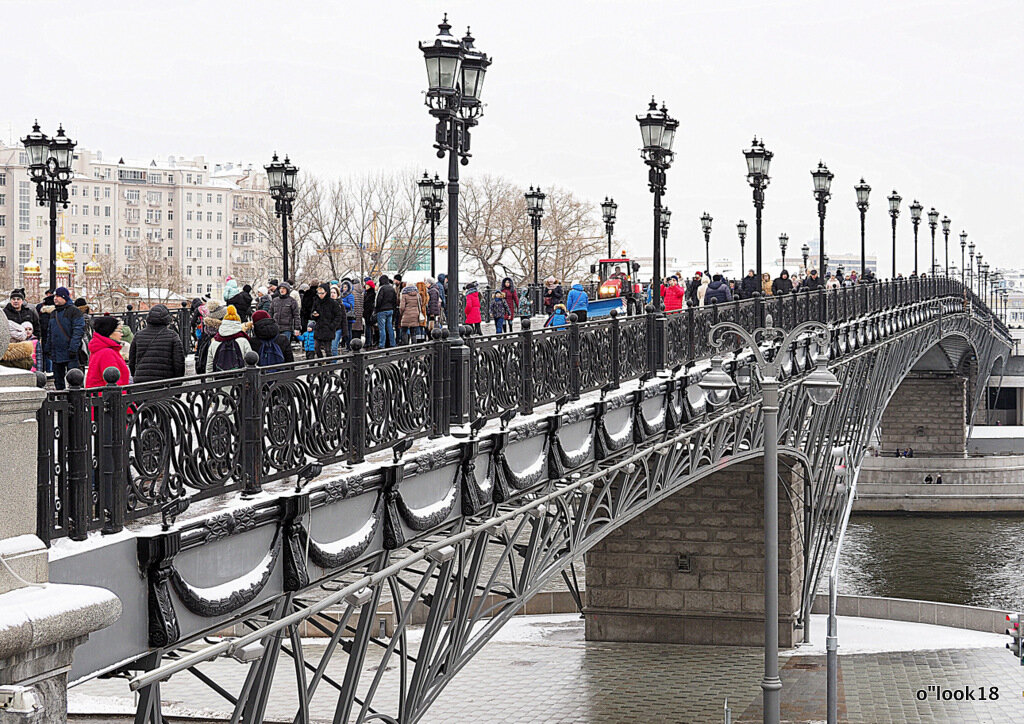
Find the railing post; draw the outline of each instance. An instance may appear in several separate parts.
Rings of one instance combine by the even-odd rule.
[[[610,381],[617,387],[619,386],[621,371],[620,346],[620,322],[618,319],[618,310],[613,309],[610,311],[611,323],[611,354]]]
[[[352,366],[349,379],[349,399],[350,403],[349,418],[349,464],[355,464],[363,462],[365,458],[366,442],[366,417],[367,413],[366,396],[366,360],[362,340],[354,339],[351,346],[352,351],[351,362]]]
[[[655,310],[652,304],[647,306],[647,371],[654,374],[663,367],[664,351],[664,340],[665,318],[663,314]]]
[[[125,470],[123,445],[125,424],[122,401],[122,390],[118,384],[121,374],[117,367],[109,367],[103,371],[103,377],[106,384],[102,393],[101,419],[102,439],[102,455],[100,461],[100,503],[99,510],[102,517],[102,533],[109,534],[120,532],[123,528],[127,501],[127,493],[123,479]]]
[[[520,394],[520,413],[525,414],[531,414],[533,410],[534,392],[535,394],[534,371],[533,337],[535,333],[529,326],[524,326],[520,336],[522,347],[522,384]]]
[[[137,331],[137,325],[136,314],[134,311],[133,305],[128,304],[126,308],[125,317],[125,323],[134,335]]]
[[[580,335],[578,316],[574,313],[570,313],[569,317],[570,345],[570,365],[569,388],[570,399],[574,401],[580,399],[581,376]]]
[[[50,545],[54,527],[54,499],[57,482],[53,469],[54,427],[54,415],[50,400],[46,398],[37,413],[37,511],[36,534],[46,545]]]
[[[192,339],[191,331],[189,327],[190,311],[185,302],[182,302],[182,306],[177,311],[179,336],[186,356],[191,351],[192,347],[191,343]],[[289,334],[291,333],[286,330],[282,330]]]
[[[81,541],[87,538],[92,505],[91,484],[91,467],[88,457],[88,441],[90,422],[90,410],[87,404],[85,391],[83,387],[84,373],[78,369],[74,369],[67,373],[69,434],[68,451],[68,518],[69,536],[72,540]]]
[[[687,322],[687,343],[688,347],[686,360],[688,363],[696,360],[695,321],[695,306],[689,303],[686,308]]]
[[[262,464],[261,415],[262,410],[260,384],[260,371],[257,366],[258,356],[256,352],[250,350],[245,357],[246,366],[243,370],[240,405],[242,414],[241,474],[243,488],[242,493],[243,497],[249,497],[261,493]]]
[[[445,379],[447,367],[446,345],[441,328],[436,328],[431,332],[432,376],[432,392],[433,398],[431,412],[433,418],[431,439],[448,434],[448,421],[445,403]],[[362,344],[358,348],[361,350]]]

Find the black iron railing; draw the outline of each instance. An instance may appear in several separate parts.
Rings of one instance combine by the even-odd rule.
[[[169,328],[177,333],[187,354],[194,350],[196,341],[191,323],[191,311],[188,307],[167,303],[171,318]],[[102,316],[110,316],[116,318],[130,329],[133,335],[147,326],[147,311],[134,311],[131,304],[125,312],[103,313],[92,314],[93,317]],[[86,325],[86,337],[92,336],[91,325]]]
[[[369,352],[359,349],[339,357],[189,377],[167,382],[116,386],[117,370],[107,370],[107,387],[83,389],[81,372],[71,372],[67,391],[50,392],[39,413],[38,532],[45,541],[62,535],[82,540],[92,529],[116,533],[128,521],[159,512],[183,499],[195,500],[226,492],[258,493],[264,484],[299,474],[311,464],[357,463],[404,440],[449,434],[451,401],[467,400],[473,421],[534,412],[536,408],[668,369],[676,369],[711,355],[707,334],[713,325],[727,319],[750,331],[763,326],[769,314],[775,326],[789,329],[807,320],[825,320],[838,329],[868,316],[943,297],[950,309],[973,303],[977,314],[1005,336],[1009,334],[974,294],[950,278],[902,280],[685,308],[662,315],[611,316],[604,319],[467,339],[470,350],[470,388],[461,390],[450,378],[450,343],[438,333],[426,343]],[[179,330],[189,328],[185,309],[175,313]],[[142,315],[131,315],[124,320],[138,330]]]

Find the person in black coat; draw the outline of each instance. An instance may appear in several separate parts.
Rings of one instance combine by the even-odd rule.
[[[246,283],[237,294],[226,300],[226,304],[235,306],[236,311],[243,322],[248,321],[251,317],[251,307],[252,303],[251,286]]]
[[[315,357],[326,357],[330,356],[331,345],[337,328],[340,323],[341,310],[336,301],[330,297],[330,286],[327,282],[317,287],[317,297],[313,305],[311,313],[311,320],[317,322],[314,330],[315,352]]]
[[[774,280],[772,284],[772,295],[776,296],[793,292],[793,284],[790,278],[787,270],[783,269],[779,277]]]
[[[259,353],[262,342],[274,341],[280,349],[286,363],[294,362],[294,356],[291,346],[291,334],[281,332],[280,328],[267,311],[257,310],[253,315],[252,340],[253,350]]]
[[[761,293],[761,285],[754,269],[750,269],[741,281],[740,288],[740,298],[745,299],[752,298],[755,292]]]
[[[364,323],[364,334],[367,348],[371,349],[376,346],[377,338],[377,331],[375,307],[376,299],[376,286],[374,281],[369,277],[365,277],[364,282],[363,315]]]
[[[309,285],[303,284],[299,286],[300,301],[300,326],[301,330],[305,330],[308,326],[315,301],[317,297],[317,291],[319,284],[317,280],[313,280]],[[270,311],[268,306],[267,311]]]
[[[170,329],[171,315],[167,307],[162,304],[157,304],[148,312],[146,326],[135,334],[129,350],[128,366],[132,376],[132,381],[138,383],[171,379],[184,376],[185,372],[184,350],[178,333]]]
[[[812,269],[808,274],[808,275],[803,281],[801,285],[801,290],[812,291],[823,287],[823,283],[816,270]]]
[[[23,289],[16,289],[11,292],[9,301],[3,310],[7,319],[19,325],[29,322],[32,324],[35,335],[38,337],[41,331],[39,316],[35,309],[25,302],[25,294]]]

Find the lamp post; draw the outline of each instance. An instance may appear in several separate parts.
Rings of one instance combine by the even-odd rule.
[[[763,694],[763,721],[767,724],[778,724],[780,717],[781,682],[778,671],[779,610],[778,529],[778,428],[779,394],[783,361],[791,344],[807,332],[814,335],[817,344],[816,369],[803,380],[802,386],[814,404],[823,406],[832,400],[841,384],[827,367],[829,338],[828,328],[819,322],[804,322],[788,332],[774,327],[771,314],[765,317],[765,328],[751,332],[732,322],[720,322],[709,331],[709,341],[718,351],[734,333],[749,347],[761,376],[762,410],[764,417],[764,457],[763,474],[765,559],[764,564],[764,641],[764,673],[761,683]],[[721,356],[716,354],[712,361],[712,368],[699,383],[712,405],[722,405],[728,401],[735,382],[724,369]],[[769,362],[763,355],[758,339],[765,340],[781,339],[777,354]]]
[[[944,215],[941,221],[944,238],[945,277],[949,277],[949,251],[948,247],[951,221],[948,217]]]
[[[758,281],[762,278],[762,212],[764,204],[764,191],[770,181],[769,170],[774,153],[766,150],[762,141],[758,140],[755,135],[750,149],[744,151],[747,167],[747,180],[753,191],[753,199],[756,215],[755,225],[756,229],[756,272]]]
[[[57,287],[56,273],[57,251],[57,203],[61,204],[62,208],[68,208],[68,187],[72,181],[73,173],[71,168],[72,152],[77,144],[65,135],[63,128],[59,126],[56,134],[52,139],[42,132],[36,120],[31,133],[21,140],[29,159],[28,169],[31,180],[35,183],[38,206],[49,206],[49,225],[50,243],[49,266],[49,289],[53,290]]]
[[[782,264],[783,271],[786,266],[785,262],[789,239],[788,234],[782,233],[779,238],[779,244],[781,252]]]
[[[662,242],[662,259],[663,261],[662,278],[667,278],[667,240],[671,216],[671,210],[667,207],[663,205],[662,210],[660,226]]]
[[[533,287],[539,287],[539,232],[544,212],[544,207],[546,196],[538,186],[535,190],[532,184],[525,195],[527,210],[533,232]]]
[[[930,276],[935,274],[936,261],[935,252],[935,236],[939,217],[939,213],[933,206],[927,214],[931,235],[931,254],[929,270]]]
[[[436,242],[435,235],[436,225],[440,220],[440,215],[443,204],[443,198],[445,186],[436,173],[432,180],[425,171],[423,177],[417,182],[421,197],[421,206],[424,210],[426,220],[430,225],[431,254],[430,258],[431,278],[437,278],[435,261],[436,249]]]
[[[801,251],[803,263],[804,274],[808,273],[807,272],[807,268],[810,248],[808,244],[804,243],[801,247]]]
[[[827,266],[825,256],[825,239],[824,228],[827,202],[830,198],[830,185],[834,176],[823,162],[819,161],[818,167],[811,171],[813,182],[814,196],[818,203],[819,229],[819,240],[820,278],[824,279],[827,271]]]
[[[972,240],[968,246],[970,261],[970,266],[968,272],[968,287],[973,289],[974,283],[974,261],[976,245]]]
[[[607,236],[608,250],[607,254],[608,258],[612,258],[612,240],[613,232],[617,211],[617,205],[613,199],[606,197],[604,201],[601,205],[603,219]]]
[[[672,149],[675,133],[678,127],[678,121],[670,117],[664,102],[659,110],[652,96],[646,116],[636,116],[642,135],[643,147],[641,151],[642,158],[649,167],[649,189],[654,194],[653,213],[653,256],[652,303],[656,312],[661,310],[661,295],[659,275],[661,268],[660,249],[661,201],[666,189],[666,172],[671,165],[674,155]],[[649,345],[655,342],[649,339]]]
[[[861,231],[861,277],[863,278],[866,273],[866,259],[865,228],[866,212],[869,206],[869,196],[871,188],[862,177],[859,183],[854,186],[857,200],[856,204],[860,213]]]
[[[983,255],[979,252],[976,256],[977,268],[978,272],[976,276],[975,287],[975,292],[980,298],[982,295],[982,271],[983,263],[982,265]]]
[[[459,276],[459,241],[458,226],[459,164],[468,165],[470,154],[470,132],[482,115],[481,93],[486,71],[491,62],[486,54],[477,50],[469,30],[460,41],[453,37],[445,14],[436,37],[418,44],[425,60],[428,82],[425,103],[436,122],[434,146],[440,159],[448,155],[448,292],[447,325],[452,363],[450,405],[451,421],[460,424],[468,423],[470,411],[467,405],[469,385],[470,352],[460,335],[464,319],[464,309],[460,299]]]
[[[275,202],[275,215],[282,220],[282,280],[290,280],[289,271],[288,238],[288,223],[292,216],[293,208],[293,202],[296,196],[295,178],[299,169],[291,164],[287,154],[283,162],[279,160],[278,155],[274,152],[271,163],[264,167],[268,177],[270,193]]]
[[[710,237],[713,218],[705,211],[700,218],[702,230],[704,234],[706,251],[706,266],[705,273],[710,276],[710,257],[709,253]]]
[[[923,209],[923,206],[915,199],[910,207],[914,234],[914,259],[913,272],[915,276],[918,275],[918,230]]]
[[[980,296],[984,302],[987,296],[989,281],[989,266],[988,262],[982,263],[979,262],[979,268],[982,274]],[[982,257],[979,254],[979,259]]]
[[[961,282],[962,286],[966,284],[965,249],[967,242],[967,232],[962,230],[960,237],[961,259]],[[973,256],[973,244],[972,246],[972,258]]]
[[[899,207],[902,199],[895,189],[888,198],[889,204],[889,212],[891,217],[892,223],[892,279],[897,278],[896,255],[896,239],[897,219],[900,213]]]
[[[740,277],[745,276],[746,272],[745,263],[745,241],[747,230],[747,225],[745,221],[741,219],[737,224],[737,228],[741,250],[741,264]]]

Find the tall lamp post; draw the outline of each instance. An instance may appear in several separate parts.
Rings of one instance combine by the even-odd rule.
[[[747,225],[745,221],[741,219],[737,224],[737,228],[741,250],[741,264],[740,277],[745,276],[746,272],[745,263],[745,242],[747,231]]]
[[[970,264],[968,272],[968,287],[973,289],[974,285],[974,261],[976,245],[972,240],[968,246],[970,260]]]
[[[764,641],[764,673],[761,685],[763,692],[763,721],[767,724],[778,724],[780,717],[781,682],[778,669],[779,614],[778,525],[778,427],[779,395],[785,351],[804,333],[813,334],[817,342],[816,369],[804,378],[802,386],[815,405],[827,405],[834,397],[841,384],[828,368],[829,331],[821,322],[806,322],[798,325],[787,334],[783,329],[774,328],[770,313],[765,319],[766,327],[751,333],[733,322],[721,322],[710,329],[709,340],[719,350],[735,334],[749,347],[761,376],[762,410],[764,417],[764,473],[763,477],[765,558],[764,565]],[[722,405],[728,402],[735,383],[724,369],[721,355],[712,358],[712,367],[699,383],[712,405]],[[779,352],[769,361],[763,356],[758,338],[763,341],[780,339]]]
[[[861,231],[861,274],[862,280],[866,273],[866,257],[865,228],[866,212],[869,206],[869,196],[871,188],[862,177],[859,183],[855,185],[856,199],[856,204],[860,213]]]
[[[606,197],[604,201],[601,205],[602,212],[602,216],[605,226],[608,246],[607,257],[612,258],[612,240],[614,225],[616,220],[617,206],[613,199]]]
[[[525,195],[527,210],[533,232],[533,274],[532,295],[536,296],[539,286],[539,233],[544,212],[544,207],[546,196],[541,190],[539,185],[536,189],[531,185]],[[539,305],[534,304],[534,309]]]
[[[983,266],[982,261],[984,256],[979,252],[976,256],[977,268],[978,272],[976,276],[975,288],[975,292],[979,297],[983,297],[982,276],[982,272]]]
[[[960,235],[961,261],[961,281],[962,287],[966,282],[965,250],[967,243],[967,233],[963,229]],[[972,256],[973,254],[973,247],[972,249]]]
[[[461,41],[453,37],[445,14],[436,37],[418,45],[424,57],[428,79],[428,88],[425,102],[436,122],[434,146],[440,159],[448,155],[448,270],[447,317],[452,369],[450,380],[451,388],[450,400],[451,420],[457,424],[468,424],[470,411],[467,405],[469,385],[470,353],[461,336],[464,314],[459,285],[459,241],[458,226],[459,164],[468,165],[470,154],[470,130],[477,125],[483,109],[480,98],[486,71],[491,62],[486,54],[475,49],[474,40],[468,29]]]
[[[663,205],[662,210],[660,226],[662,242],[662,255],[663,267],[661,277],[663,279],[667,278],[667,240],[671,216],[671,210],[667,207]]]
[[[808,244],[804,243],[801,248],[802,259],[803,261],[804,274],[806,274],[810,248]]]
[[[779,244],[781,252],[782,268],[784,271],[786,266],[785,262],[786,258],[786,253],[788,246],[789,239],[788,234],[782,233],[779,238]]]
[[[654,194],[653,211],[653,255],[652,304],[657,313],[661,308],[661,293],[659,275],[661,268],[660,250],[661,201],[667,185],[666,173],[674,157],[672,149],[675,133],[678,127],[678,121],[670,117],[664,102],[659,110],[652,96],[646,116],[636,116],[642,135],[643,147],[641,151],[642,158],[649,167],[649,189]],[[649,339],[649,345],[655,342]]]
[[[936,266],[935,245],[935,236],[939,218],[939,213],[933,206],[927,214],[931,235],[931,254],[929,271],[929,275],[934,275]]]
[[[36,120],[31,133],[21,140],[29,159],[28,170],[32,181],[36,184],[37,202],[39,206],[49,206],[49,225],[50,243],[49,266],[49,290],[57,288],[56,272],[57,252],[57,205],[61,204],[62,208],[68,208],[68,187],[72,181],[73,173],[71,168],[72,152],[76,143],[66,136],[61,125],[52,139],[42,132]]]
[[[819,272],[820,278],[824,280],[827,272],[827,260],[825,254],[825,224],[826,206],[830,196],[830,185],[834,176],[823,162],[819,161],[818,167],[811,172],[813,182],[814,196],[818,204],[819,228],[819,253],[820,267]],[[825,300],[822,296],[822,318],[824,318],[824,308]]]
[[[436,240],[435,235],[436,225],[440,220],[440,216],[443,205],[443,198],[445,187],[444,182],[440,180],[436,173],[432,180],[426,171],[418,183],[421,199],[421,206],[424,210],[426,220],[430,225],[431,258],[430,256],[431,278],[437,278],[435,261],[436,251]]]
[[[702,230],[704,234],[706,251],[706,266],[705,273],[710,276],[710,257],[709,253],[710,239],[713,218],[705,211],[700,218]]]
[[[941,221],[942,229],[944,237],[945,276],[948,277],[950,272],[949,267],[949,251],[948,247],[951,221],[948,217],[944,215]]]
[[[923,209],[923,206],[915,199],[910,207],[914,236],[914,257],[913,272],[915,276],[918,275],[918,230]]]
[[[755,136],[750,148],[744,151],[747,167],[747,180],[753,191],[753,200],[756,216],[755,222],[756,262],[756,272],[758,281],[762,278],[762,212],[764,204],[764,192],[770,181],[769,170],[774,153],[766,150],[762,139],[760,142]]]
[[[896,279],[897,275],[896,258],[896,238],[897,222],[900,212],[900,204],[902,199],[895,189],[888,198],[889,206],[889,212],[891,217],[892,229],[892,279]]]
[[[282,163],[274,152],[271,163],[265,166],[268,177],[270,193],[275,202],[275,215],[282,221],[282,280],[291,281],[289,273],[288,232],[288,223],[292,216],[293,210],[293,203],[296,196],[296,188],[295,184],[298,168],[292,165],[287,155]]]

